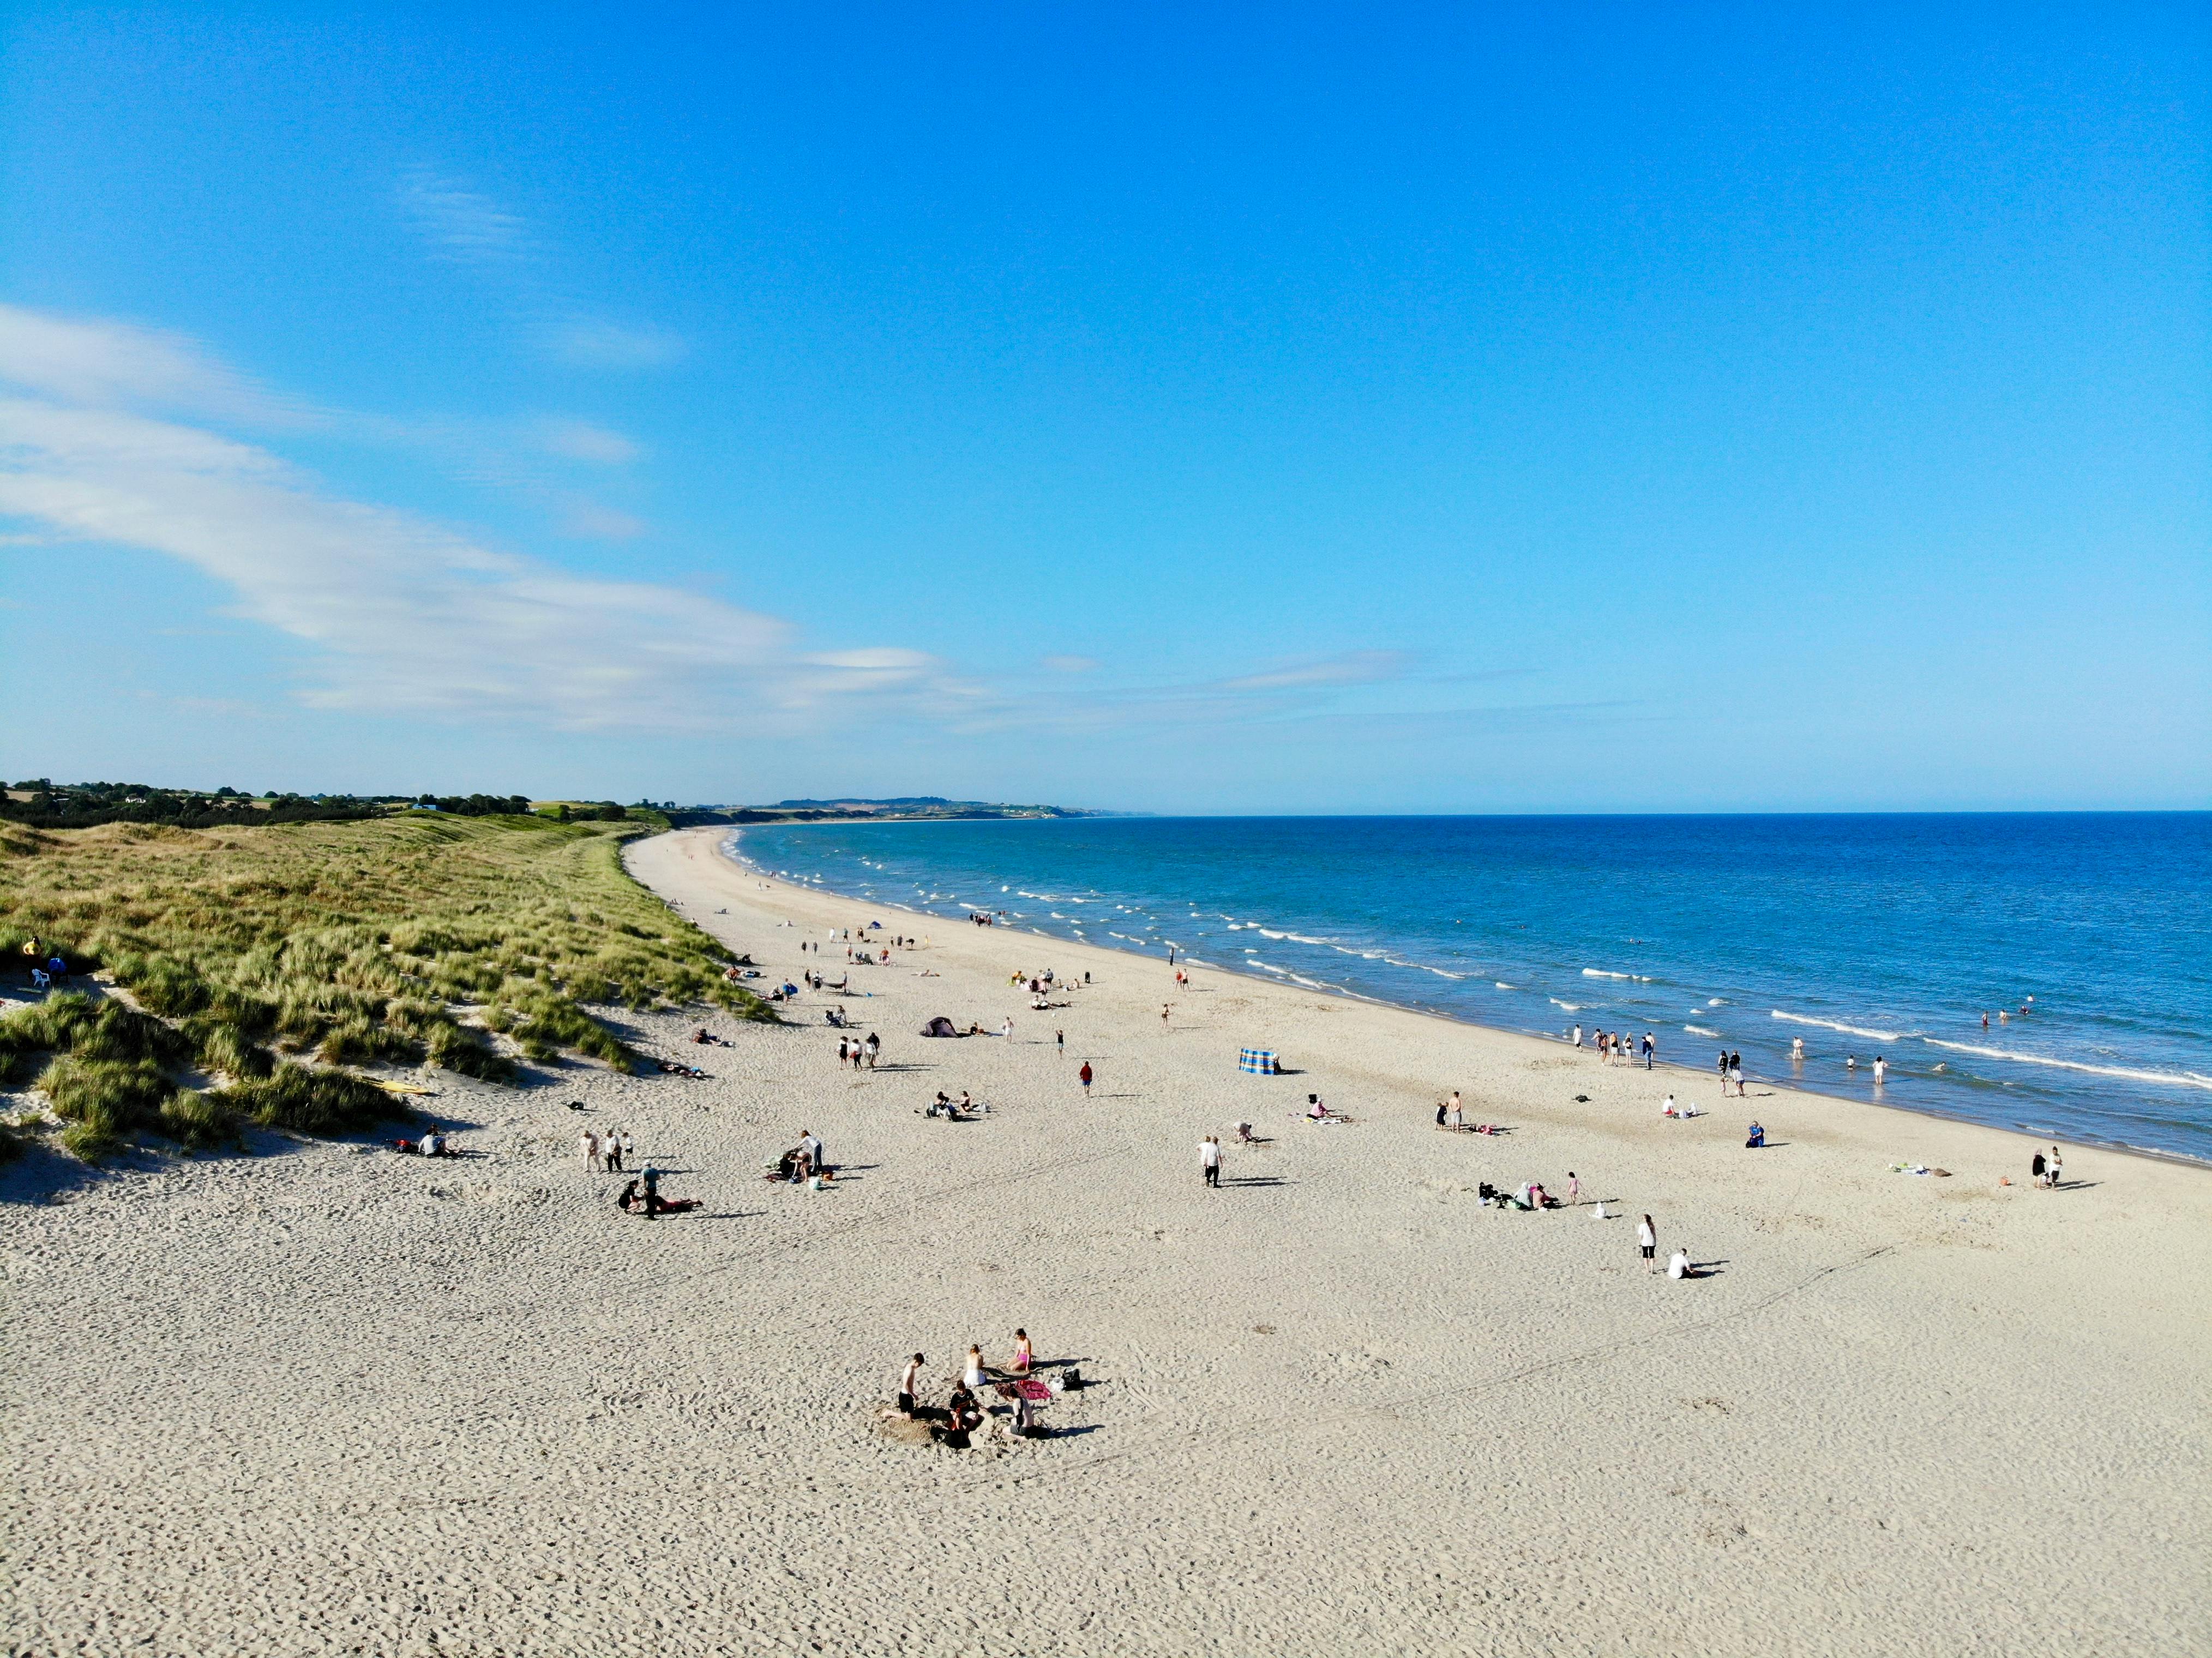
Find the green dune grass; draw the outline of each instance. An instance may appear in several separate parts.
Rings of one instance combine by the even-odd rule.
[[[576,1054],[628,1070],[635,1058],[588,1009],[715,1004],[743,1017],[773,1020],[765,1003],[721,977],[727,952],[630,879],[618,861],[621,841],[644,830],[637,823],[557,823],[536,816],[455,817],[426,813],[362,821],[198,829],[119,823],[71,831],[0,824],[0,974],[21,978],[31,963],[22,946],[36,937],[41,957],[58,949],[74,972],[102,969],[138,1006],[64,993],[0,1018],[0,1066],[12,1084],[37,1078],[75,1151],[95,1157],[149,1133],[193,1147],[222,1143],[246,1121],[321,1134],[356,1131],[405,1109],[349,1066],[423,1062],[494,1082],[514,1079],[518,1060]]]

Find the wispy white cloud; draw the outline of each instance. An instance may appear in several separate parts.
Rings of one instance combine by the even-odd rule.
[[[571,498],[561,519],[562,532],[574,538],[618,541],[634,540],[644,535],[648,526],[636,516],[582,497]]]
[[[539,428],[538,440],[542,447],[556,456],[609,466],[624,465],[638,459],[642,450],[635,440],[621,434],[587,422],[570,419],[545,421]]]
[[[404,176],[398,187],[399,205],[410,225],[436,256],[463,264],[479,264],[514,262],[529,255],[534,246],[528,222],[483,194],[431,170],[418,168]]]
[[[421,516],[340,496],[269,448],[215,426],[300,421],[305,408],[256,386],[185,338],[110,321],[60,319],[0,306],[0,544],[96,542],[139,549],[188,563],[232,592],[231,613],[312,647],[303,700],[326,708],[523,721],[562,730],[723,730],[733,705],[780,711],[802,729],[810,719],[930,723],[947,733],[1195,728],[1310,717],[1413,672],[1403,653],[1358,650],[1177,683],[1114,679],[1089,657],[1048,656],[1042,665],[1056,675],[1097,675],[1080,698],[1030,696],[1029,685],[1001,690],[960,675],[930,653],[904,646],[812,644],[781,619],[667,584],[584,576]],[[641,452],[625,435],[581,420],[448,424],[388,421],[325,411],[313,416],[336,435],[428,447],[544,501],[568,534],[620,541],[645,526],[530,465],[622,467]]]
[[[672,363],[685,355],[685,341],[663,328],[621,323],[594,314],[595,307],[564,291],[557,244],[524,215],[462,179],[434,167],[422,167],[404,173],[396,188],[402,216],[434,259],[471,268],[504,301],[503,308],[530,351],[584,367],[636,371]]]
[[[1273,669],[1221,680],[1209,689],[1229,694],[1279,691],[1373,683],[1403,677],[1410,660],[1404,652],[1364,649],[1290,664]]]
[[[662,366],[679,360],[685,353],[685,343],[677,335],[659,329],[629,327],[603,321],[578,319],[560,325],[550,335],[553,350],[565,360],[586,367],[635,369]]]
[[[84,407],[153,406],[270,427],[318,422],[322,416],[301,402],[279,397],[211,356],[198,343],[176,334],[106,319],[74,319],[0,304],[0,372],[9,384],[68,404]]]
[[[928,654],[905,649],[805,651],[781,620],[670,586],[583,577],[407,513],[331,496],[312,477],[258,446],[125,404],[134,394],[165,395],[177,354],[152,336],[153,364],[137,364],[125,349],[106,374],[86,381],[52,371],[51,361],[91,358],[138,337],[101,325],[47,320],[48,330],[85,330],[82,340],[58,336],[23,378],[1,356],[0,378],[18,389],[0,398],[0,513],[51,537],[131,546],[179,559],[234,592],[236,613],[316,647],[317,680],[302,695],[313,705],[363,710],[521,719],[564,729],[719,727],[737,695],[793,708],[873,697],[892,714],[963,706],[974,695]]]

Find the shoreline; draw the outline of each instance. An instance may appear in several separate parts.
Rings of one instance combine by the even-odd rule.
[[[1832,1093],[1746,1067],[1745,1079],[1784,1094],[1958,1125],[1994,1133],[2119,1154],[2212,1173],[2212,1158],[2060,1131],[2003,1127],[1954,1112]],[[1327,996],[1351,1003],[1439,1021],[1450,1026],[1547,1044],[1565,1052],[1595,1054],[1589,1048],[1578,1050],[1565,1037],[1542,1030],[1502,1025],[1432,1008],[1426,1008],[1316,981],[1282,979],[1255,973],[1239,965],[1206,961],[1202,966],[1253,985]],[[747,826],[714,826],[726,838],[716,845],[716,853],[737,868],[786,890],[834,898],[856,905],[873,906],[951,925],[969,923],[894,901],[863,897],[830,887],[787,880],[730,852]],[[1065,938],[1041,928],[1010,926],[1008,930],[1072,949],[1093,949],[1112,957],[1148,961],[1158,959],[1147,952],[1116,944]],[[1713,1080],[1715,1072],[1662,1059],[1655,1070]]]
[[[387,1139],[256,1135],[251,1156],[135,1155],[99,1172],[36,1151],[0,1172],[1,1272],[18,1326],[70,1338],[6,1344],[11,1646],[27,1652],[624,1652],[1059,1658],[1336,1658],[1344,1651],[1653,1658],[1968,1652],[2000,1642],[2020,1658],[2154,1658],[2194,1648],[2203,1572],[2191,1540],[2212,1533],[2212,1349],[2172,1334],[2212,1320],[2212,1185],[2200,1168],[2079,1147],[2056,1189],[2028,1185],[2025,1136],[1764,1085],[1740,1106],[1769,1129],[1756,1151],[1725,1107],[1670,1121],[1656,1099],[1696,1073],[1628,1075],[1553,1042],[1199,968],[1187,993],[1143,956],[955,922],[765,1025],[714,1010],[594,1010],[647,1063],[535,1062],[515,1088],[424,1070],[415,1103],[458,1144],[451,1159],[400,1155]],[[667,908],[781,978],[842,967],[837,927],[902,925],[881,906],[761,878],[696,830],[632,841],[623,862]],[[915,1352],[925,1405],[945,1406],[969,1346],[1003,1367],[1020,1329],[1047,1374],[1085,1380],[1042,1402],[1043,1437],[1015,1437],[1003,1398],[964,1448],[885,1413]],[[615,1200],[646,1167],[692,1210],[647,1221]],[[807,1133],[836,1175],[820,1189],[764,1178]],[[884,1042],[878,1066],[839,1060],[838,1003]],[[585,1130],[635,1137],[625,1170],[586,1166]],[[1497,1134],[1443,1132],[1431,1114],[1451,1090]],[[1011,980],[1050,963],[1060,976],[1046,1012]],[[1297,1075],[1242,1073],[1244,1045],[1276,1048]],[[926,1040],[938,1016],[1010,1035]],[[950,1122],[926,1108],[969,1093],[987,1109]],[[1224,1147],[1218,1185],[1200,1177],[1205,1139]],[[1540,1181],[1554,1203],[1495,1203]]]

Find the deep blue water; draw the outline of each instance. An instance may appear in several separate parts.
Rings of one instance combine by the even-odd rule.
[[[987,908],[1039,932],[1164,957],[1170,942],[1199,961],[1525,1031],[1654,1030],[1662,1059],[1710,1066],[1723,1046],[1740,1050],[1752,1075],[2047,1135],[2212,1157],[2212,813],[1584,817],[1147,818],[746,827],[735,849],[769,872],[946,918]],[[1879,1094],[1869,1074],[1877,1054],[1890,1066]]]

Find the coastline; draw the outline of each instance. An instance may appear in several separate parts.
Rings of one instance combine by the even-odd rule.
[[[1529,1041],[1572,1054],[1574,1046],[1563,1035],[1527,1027],[1500,1024],[1433,1007],[1427,1007],[1318,981],[1297,979],[1291,981],[1250,970],[1238,963],[1208,960],[1196,963],[1207,971],[1223,973],[1253,985],[1339,999],[1355,1005],[1382,1008],[1462,1028]],[[1791,1096],[1828,1100],[1841,1105],[1953,1123],[2033,1141],[2040,1137],[2025,1129],[2005,1129],[1940,1107],[1899,1103],[1836,1093],[1747,1066],[1744,1081]],[[744,825],[723,829],[716,851],[736,866],[790,893],[818,893],[857,905],[899,913],[950,926],[958,920],[892,900],[869,898],[828,886],[788,881],[728,849],[741,841]],[[2184,1152],[2059,1131],[2049,1136],[2061,1145],[2088,1148],[2212,1172],[2212,1160]],[[1159,957],[1125,945],[1066,938],[1041,927],[1024,926],[1016,930],[1067,949],[1097,950],[1108,956],[1157,961]],[[1686,1079],[1715,1080],[1715,1072],[1671,1060],[1659,1060],[1656,1067]],[[1642,1069],[1639,1063],[1618,1069]]]
[[[1539,1655],[2008,1654],[2152,1658],[2192,1647],[2212,1497],[2202,1420],[2212,1354],[2185,1336],[2212,1318],[2212,1183],[2203,1169],[2079,1148],[2055,1192],[2027,1185],[2025,1138],[1877,1106],[1765,1089],[1683,1122],[1657,1117],[1656,1094],[1695,1075],[1634,1073],[1542,1040],[1203,969],[1188,995],[1142,956],[954,923],[886,966],[850,969],[849,1011],[885,1042],[878,1069],[837,1063],[830,994],[805,993],[778,1026],[696,1009],[598,1011],[638,1048],[705,1075],[541,1065],[518,1090],[419,1071],[420,1103],[464,1154],[431,1162],[375,1145],[257,1135],[251,1157],[135,1156],[99,1172],[29,1157],[0,1173],[4,1274],[18,1327],[69,1335],[6,1346],[11,1645],[27,1651],[623,1651],[1052,1657],[1333,1658],[1346,1651]],[[838,927],[897,924],[884,908],[761,879],[696,830],[633,843],[625,861],[672,909],[780,975],[842,966]],[[1045,1406],[1048,1437],[926,1443],[882,1418],[904,1359],[925,1351],[925,1398],[941,1404],[969,1343],[1003,1363],[1017,1326],[1090,1383]],[[649,1224],[614,1207],[624,1176],[584,1168],[579,1131],[620,1127],[694,1212]],[[819,1193],[762,1179],[804,1127],[823,1139],[840,1178]],[[1048,965],[1093,981],[1037,1013],[1009,976]],[[1638,1259],[1641,1215],[1698,1269],[1678,1283]],[[1440,1133],[1431,1111],[1454,1088],[1498,1135]],[[1481,1201],[1534,1179],[1564,1198],[1581,1201],[1530,1213]],[[1279,1047],[1296,1076],[1240,1073],[1245,1043]],[[938,1090],[993,1108],[959,1125],[923,1114]],[[1220,1187],[1201,1181],[1194,1148],[1210,1133],[1229,1140]],[[937,1015],[1012,1035],[921,1039]],[[1768,1149],[1746,1150],[1740,1110],[1768,1126]],[[1306,1121],[1310,1091],[1353,1121]]]

